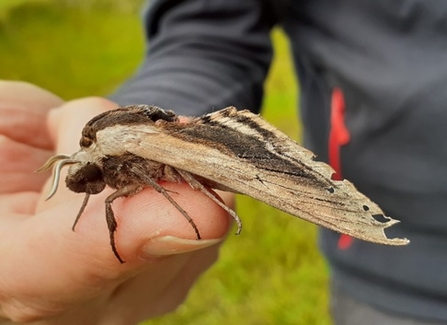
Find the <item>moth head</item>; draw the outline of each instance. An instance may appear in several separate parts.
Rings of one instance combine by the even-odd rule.
[[[66,179],[66,184],[69,189],[77,193],[96,194],[101,192],[105,187],[102,169],[97,164],[86,159],[86,152],[82,150],[71,156],[65,155],[57,155],[52,157],[41,167],[36,171],[38,172],[47,170],[53,167],[52,185],[50,191],[46,199],[50,198],[56,193],[60,178],[62,168],[67,165],[70,165]]]
[[[96,164],[91,162],[79,162],[70,166],[66,180],[66,186],[74,192],[79,193],[95,194],[99,193],[103,191],[106,185],[104,181],[102,169]]]

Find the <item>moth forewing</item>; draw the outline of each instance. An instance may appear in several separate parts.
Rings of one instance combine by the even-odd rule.
[[[238,128],[232,131],[241,133],[241,137],[245,136],[258,148],[264,147],[266,156],[275,157],[271,164],[265,161],[260,165],[255,157],[243,157],[243,147],[240,152],[221,149],[229,146],[224,136],[219,144],[215,142],[215,137],[207,138],[206,123],[201,121],[214,121],[209,124],[209,135],[219,127],[219,119],[222,115],[222,111],[210,114],[195,123],[201,123],[201,133],[194,134],[194,125],[176,125],[173,129],[169,123],[161,124],[157,132],[152,129],[147,133],[144,125],[117,126],[114,132],[132,134],[129,141],[121,143],[127,151],[150,160],[155,160],[178,169],[187,171],[237,192],[248,195],[281,210],[321,226],[368,241],[392,245],[405,245],[409,240],[397,238],[388,239],[383,230],[398,221],[385,216],[382,210],[373,202],[361,193],[347,180],[339,181],[331,179],[333,172],[331,167],[321,162],[315,161],[313,154],[296,143],[256,115],[245,111],[240,112],[232,110],[235,125],[244,123],[245,134]],[[225,132],[229,132],[230,122],[227,115],[225,122],[221,127]],[[110,134],[106,132],[98,136],[98,141],[106,141]],[[374,219],[379,215],[383,216],[384,222]],[[279,161],[284,163],[286,170],[282,170]],[[293,166],[296,172],[290,171]],[[195,136],[197,141],[191,141]]]

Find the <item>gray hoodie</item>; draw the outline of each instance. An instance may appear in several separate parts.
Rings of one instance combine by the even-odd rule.
[[[406,247],[390,247],[354,240],[326,230],[321,231],[321,247],[330,264],[334,282],[354,298],[387,311],[414,317],[447,322],[447,4],[445,0],[212,0],[153,0],[145,13],[145,27],[149,43],[146,58],[139,71],[111,97],[121,104],[148,103],[175,110],[178,114],[197,115],[210,110],[231,105],[256,111],[260,108],[264,81],[272,55],[269,33],[273,26],[281,25],[290,38],[301,89],[301,114],[305,129],[305,145],[334,166],[343,177],[347,178],[385,210],[387,214],[403,222],[387,231],[390,236],[408,237],[412,243]]]

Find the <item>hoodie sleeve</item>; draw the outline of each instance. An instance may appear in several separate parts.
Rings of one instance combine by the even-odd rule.
[[[144,17],[147,46],[145,59],[137,72],[112,95],[111,99],[122,105],[133,104],[151,104],[172,110],[181,115],[198,115],[211,110],[216,110],[230,105],[258,112],[261,104],[263,92],[263,83],[267,73],[272,55],[272,48],[270,38],[270,31],[276,20],[273,9],[267,0],[152,0],[145,11]]]

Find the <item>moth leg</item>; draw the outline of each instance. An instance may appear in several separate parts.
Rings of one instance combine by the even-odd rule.
[[[76,217],[72,227],[72,231],[75,231],[75,228],[79,220],[79,219],[83,213],[88,202],[90,195],[91,194],[87,193],[86,194],[84,198],[83,202],[79,211]]]
[[[142,172],[138,169],[134,167],[133,166],[132,171],[133,172],[143,180],[148,185],[152,187],[158,192],[160,193],[185,217],[195,231],[197,239],[200,240],[201,236],[199,231],[196,225],[193,220],[183,208],[168,194],[168,190],[164,188],[153,179],[149,177]]]
[[[121,257],[117,250],[115,240],[115,234],[117,226],[117,222],[112,208],[112,204],[114,200],[120,197],[124,196],[128,196],[134,194],[140,190],[142,186],[132,184],[134,185],[128,185],[121,188],[114,192],[106,198],[105,202],[106,214],[106,219],[109,231],[110,240],[110,244],[113,252],[116,257],[121,263],[125,262]]]
[[[236,232],[236,236],[240,234],[242,229],[242,222],[238,215],[237,215],[235,211],[230,208],[225,204],[218,199],[215,194],[210,191],[190,173],[182,170],[176,169],[176,170],[182,177],[193,189],[198,190],[207,196],[228,213],[236,221],[238,228]]]

